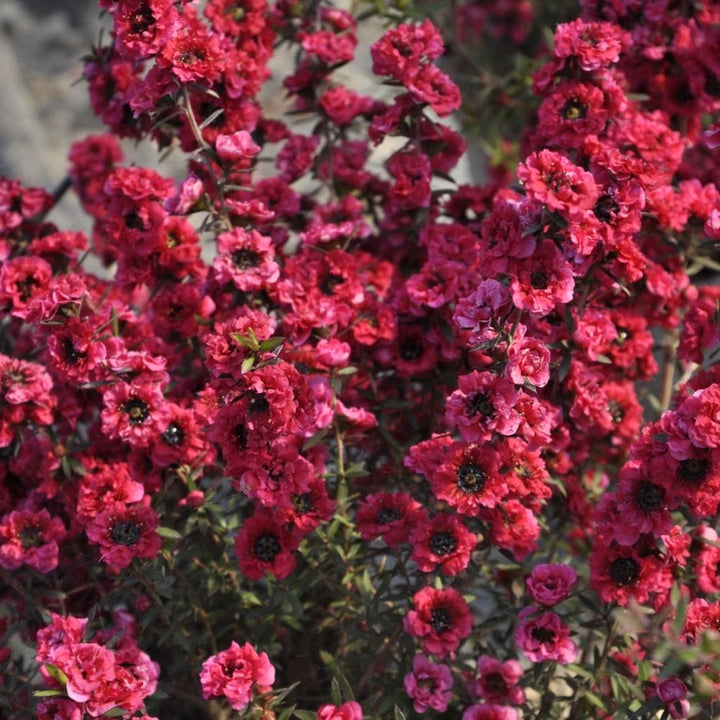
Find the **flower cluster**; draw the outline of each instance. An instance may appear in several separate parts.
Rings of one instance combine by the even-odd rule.
[[[720,237],[720,196],[710,164],[693,162],[694,153],[717,150],[717,63],[711,57],[719,16],[708,4],[636,11],[627,3],[587,4],[585,17],[557,26],[554,42],[525,81],[537,97],[514,170],[495,168],[487,185],[457,184],[453,178],[467,143],[444,119],[461,106],[460,89],[441,66],[446,42],[432,21],[406,22],[397,8],[387,12],[397,21],[368,50],[386,92],[363,96],[342,79],[359,46],[358,19],[334,3],[291,0],[101,0],[113,27],[106,45],[95,48],[84,65],[92,106],[112,132],[78,140],[70,150],[68,180],[94,225],[89,236],[60,229],[46,217],[58,197],[0,179],[0,556],[3,612],[22,641],[35,645],[44,688],[35,702],[11,681],[0,699],[44,719],[177,713],[183,702],[219,716],[229,707],[259,718],[350,720],[448,712],[464,720],[643,715],[662,709],[677,718],[720,695],[720,668],[709,631],[720,629],[720,374],[718,288],[693,284],[692,273],[712,261],[713,241]],[[119,138],[148,138],[161,148],[187,153],[187,172],[175,182],[153,169],[125,164]],[[526,41],[520,26],[514,36],[506,18],[532,16],[526,4],[468,2],[457,17],[496,18],[496,34]],[[283,48],[295,64],[282,79],[287,113],[266,109],[259,91]],[[688,79],[685,102],[671,86],[660,76]],[[97,275],[83,265],[90,252],[105,266]],[[0,677],[18,658],[0,653]]]
[[[104,716],[110,711],[131,715],[143,708],[145,698],[155,693],[160,667],[140,650],[135,641],[138,625],[127,613],[118,613],[115,625],[101,630],[89,636],[88,619],[53,614],[50,624],[37,632],[37,662],[46,685],[58,690],[44,693],[50,697],[39,704],[37,710],[39,718],[75,718]]]

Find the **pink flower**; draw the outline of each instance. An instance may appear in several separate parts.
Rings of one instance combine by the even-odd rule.
[[[248,642],[241,648],[234,640],[228,649],[210,657],[203,664],[200,676],[204,699],[221,696],[227,697],[233,709],[240,710],[247,706],[252,699],[254,693],[261,694],[268,692],[275,680],[275,670],[265,652],[258,653]]]
[[[215,145],[218,155],[221,159],[231,161],[252,158],[260,152],[261,148],[253,142],[252,138],[248,132],[244,130],[240,130],[230,134],[219,134],[216,138]]]
[[[544,342],[536,338],[526,336],[526,326],[519,324],[514,338],[508,349],[508,360],[505,370],[505,376],[516,385],[523,385],[527,382],[537,387],[544,387],[550,379],[550,351]]]
[[[484,655],[478,658],[477,664],[478,678],[474,688],[475,693],[490,703],[502,703],[521,704],[525,699],[525,693],[517,684],[523,673],[520,663],[516,660],[509,660],[502,662],[490,655]]]
[[[538,603],[545,606],[553,606],[566,599],[569,595],[578,576],[574,568],[567,565],[557,564],[540,564],[535,567],[526,581],[528,590],[533,599]]]
[[[47,509],[44,508],[36,512],[29,509],[12,511],[0,520],[0,567],[10,570],[17,569],[26,564],[42,573],[48,573],[57,567],[59,560],[59,543],[65,538],[65,526],[60,518],[51,516]]]
[[[687,687],[680,677],[676,676],[672,676],[658,681],[656,686],[650,690],[649,695],[659,697],[672,718],[677,719],[689,717],[690,711],[690,707],[687,697]]]
[[[433,663],[425,655],[416,655],[413,660],[413,671],[404,677],[404,687],[406,692],[413,700],[414,710],[419,713],[424,713],[429,708],[443,713],[447,709],[452,693],[453,680],[450,670],[447,666]]]
[[[323,705],[319,708],[316,716],[317,720],[362,720],[363,716],[362,709],[359,703],[352,701],[347,701],[340,707],[330,704]]]
[[[532,662],[540,662],[552,660],[562,663],[572,663],[578,655],[578,647],[570,638],[570,631],[557,614],[551,611],[547,611],[537,614],[540,609],[536,606],[531,606],[522,610],[519,617],[520,621],[515,632],[515,643]]]
[[[462,720],[519,720],[519,716],[514,708],[495,704],[481,704],[471,706],[465,710],[462,716]]]

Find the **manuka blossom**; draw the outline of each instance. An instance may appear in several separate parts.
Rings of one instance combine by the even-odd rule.
[[[413,701],[413,707],[416,712],[421,714],[430,709],[443,713],[447,708],[452,695],[453,680],[449,667],[433,663],[425,655],[416,655],[413,659],[413,670],[406,675],[403,682],[405,691]]]
[[[13,571],[27,564],[42,573],[48,573],[57,567],[59,560],[59,547],[66,534],[65,526],[60,518],[52,516],[46,508],[38,510],[24,509],[14,510],[0,519],[0,567]]]
[[[235,540],[235,551],[241,571],[252,580],[258,580],[268,572],[280,579],[287,577],[295,569],[296,561],[293,552],[299,546],[299,537],[278,524],[268,510],[260,510],[245,522]]]
[[[472,688],[473,692],[487,702],[500,704],[505,703],[516,705],[523,703],[525,699],[525,691],[517,685],[524,672],[518,660],[509,660],[502,662],[496,658],[488,655],[483,655],[477,659],[477,679]]]
[[[158,517],[151,507],[142,504],[128,505],[117,501],[105,508],[89,522],[86,531],[89,542],[100,546],[101,559],[111,568],[117,570],[127,567],[134,558],[148,559],[156,556],[160,549],[161,539],[157,533]]]
[[[513,435],[518,428],[521,419],[514,407],[517,398],[517,394],[512,382],[488,372],[474,371],[467,375],[463,375],[458,378],[458,389],[451,394],[446,403],[446,417],[448,424],[457,428],[463,439],[471,443],[489,440],[494,431],[502,435]]]
[[[551,607],[565,600],[570,594],[578,576],[576,570],[568,565],[556,564],[540,564],[535,566],[526,581],[527,588],[534,601],[546,607]]]
[[[243,710],[252,700],[254,695],[260,695],[270,691],[275,679],[275,669],[265,652],[258,653],[249,642],[240,647],[234,640],[228,649],[222,651],[204,661],[200,675],[204,699],[223,696],[227,698],[231,707],[235,710]]]
[[[522,610],[519,617],[519,622],[515,632],[515,643],[528,659],[534,662],[553,660],[563,664],[574,662],[578,655],[579,649],[570,637],[570,631],[557,614],[551,611],[540,612],[539,607],[532,606]]]
[[[427,586],[413,595],[413,609],[409,611],[404,620],[404,629],[410,635],[420,639],[425,653],[432,654],[441,659],[456,651],[462,640],[470,634],[472,626],[472,619],[468,605],[458,591],[452,588],[440,590]]]
[[[469,563],[471,554],[477,545],[477,538],[458,517],[447,513],[439,513],[431,519],[418,524],[412,531],[411,540],[413,545],[412,558],[422,572],[430,572],[437,568],[446,575],[453,576],[465,569]]]
[[[316,716],[316,720],[362,720],[363,714],[361,705],[355,701],[348,701],[339,706],[328,704],[322,705],[317,711]]]

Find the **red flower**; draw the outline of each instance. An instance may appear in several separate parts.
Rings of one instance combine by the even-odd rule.
[[[444,51],[444,44],[440,33],[428,19],[416,25],[401,24],[385,33],[371,48],[372,66],[373,73],[380,75],[391,75],[402,82],[416,73],[421,64],[425,64],[439,57]]]
[[[593,208],[599,196],[599,191],[592,175],[570,161],[562,154],[547,149],[532,154],[518,166],[517,173],[519,179],[525,187],[527,195],[534,200],[545,205],[549,210],[558,212],[569,221]]]
[[[358,530],[364,540],[372,540],[381,535],[383,540],[390,548],[394,548],[407,541],[414,525],[418,523],[425,512],[420,503],[404,492],[390,492],[380,491],[369,495],[361,502],[357,512],[357,524]]]
[[[500,471],[501,463],[497,452],[491,445],[466,445],[462,443],[454,443],[447,456],[433,471],[429,478],[433,493],[438,499],[446,502],[460,513],[467,516],[476,516],[482,508],[493,508],[508,494],[508,487]]]
[[[474,371],[467,375],[463,375],[458,378],[458,389],[451,394],[446,403],[446,419],[449,425],[456,427],[466,442],[480,442],[489,440],[494,432],[504,435],[511,435],[516,432],[520,423],[520,414],[514,409],[517,393],[512,383],[489,372]]]
[[[516,629],[514,639],[517,646],[532,662],[542,662],[548,660],[553,660],[563,664],[574,662],[579,652],[577,645],[570,639],[570,631],[557,614],[551,611],[539,612],[540,608],[536,606],[530,606],[522,610],[519,617],[519,623]]]
[[[410,610],[404,620],[405,631],[410,635],[421,639],[424,651],[442,658],[455,651],[459,646],[461,641],[470,634],[472,627],[472,620],[469,607],[458,591],[452,588],[440,590],[430,587],[426,587],[415,594],[413,598],[414,609]]]
[[[551,313],[556,306],[568,303],[572,300],[575,284],[570,266],[551,240],[543,240],[530,258],[514,263],[511,269],[510,290],[513,303],[519,309],[528,311],[534,317],[543,317]]]
[[[115,46],[119,54],[130,60],[139,60],[157,54],[161,49],[176,33],[180,26],[178,13],[173,0],[124,0],[112,6],[115,34]]]
[[[633,546],[622,546],[602,539],[596,543],[590,558],[590,587],[596,591],[604,602],[615,602],[622,606],[626,606],[631,598],[641,603],[647,602],[651,595],[666,592],[672,583],[672,576],[652,550],[644,551],[648,544],[642,539]]]
[[[28,565],[43,573],[48,573],[57,567],[59,559],[59,543],[63,540],[66,531],[63,523],[59,518],[51,516],[45,508],[38,511],[28,510],[15,510],[4,516],[0,522],[0,566],[9,570],[15,570],[24,565]]]
[[[275,253],[271,239],[261,235],[255,230],[247,231],[241,228],[233,228],[232,230],[221,234],[217,237],[218,253],[213,263],[218,281],[224,283],[230,281],[240,290],[245,292],[265,289],[279,279],[279,267],[274,260]]]
[[[292,553],[299,546],[299,537],[278,524],[268,510],[261,509],[246,521],[235,539],[235,551],[241,571],[252,580],[259,580],[268,572],[280,579],[287,577],[296,566],[296,559]]]
[[[275,680],[275,669],[264,651],[259,653],[248,643],[240,647],[234,640],[228,649],[210,657],[203,663],[200,678],[204,699],[221,696],[227,697],[233,710],[241,710],[249,704],[255,694],[259,695],[269,692]]]
[[[87,538],[92,544],[99,545],[102,559],[111,569],[118,570],[126,567],[136,558],[148,559],[156,556],[161,546],[161,537],[157,534],[158,518],[151,507],[143,505],[126,505],[121,502],[114,502],[90,521],[86,529]]]
[[[134,446],[145,447],[149,445],[157,432],[156,423],[163,398],[161,389],[157,383],[147,382],[136,382],[132,384],[118,382],[105,391],[103,398],[104,407],[101,413],[102,429],[106,436],[112,439],[120,439]]]
[[[412,530],[411,539],[413,544],[412,557],[422,572],[430,572],[438,568],[446,575],[453,576],[465,569],[469,564],[471,554],[477,545],[477,536],[469,530],[458,516],[438,512],[431,520],[420,523]]]

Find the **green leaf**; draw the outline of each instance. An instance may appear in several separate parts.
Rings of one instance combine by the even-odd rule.
[[[34,697],[54,697],[64,695],[63,691],[56,689],[49,689],[47,690],[42,690],[34,691],[33,694]]]
[[[337,706],[341,706],[343,702],[339,683],[337,677],[334,677],[331,682],[331,702]]]
[[[358,368],[354,366],[347,366],[336,371],[337,376],[338,375],[350,375],[356,373]]]
[[[270,352],[280,347],[284,343],[285,339],[284,337],[281,337],[273,337],[263,341],[259,345],[259,350],[265,352]]]
[[[405,715],[401,709],[396,705],[394,707],[394,720],[407,720]]]
[[[295,710],[293,715],[301,720],[316,720],[318,713],[305,710]]]
[[[157,534],[164,538],[176,540],[180,540],[183,536],[177,531],[169,527],[161,526],[156,528]]]
[[[255,357],[248,357],[243,360],[241,364],[241,369],[240,367],[241,374],[245,374],[251,370],[253,366],[255,361]]]
[[[337,671],[336,679],[340,689],[341,694],[343,701],[351,701],[355,699],[351,686],[344,674],[339,671]]]
[[[64,687],[67,683],[67,678],[63,671],[57,667],[49,663],[45,663],[45,668],[49,675]]]

